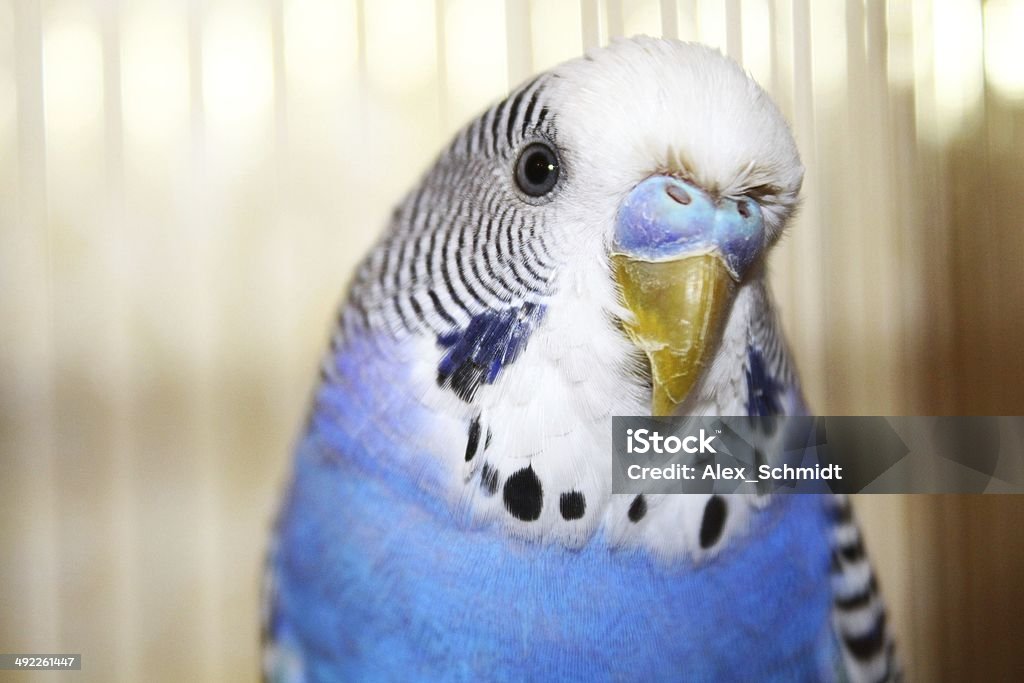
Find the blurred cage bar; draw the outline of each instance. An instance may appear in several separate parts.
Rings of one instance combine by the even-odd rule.
[[[730,0],[537,0],[0,0],[0,651],[82,652],[82,681],[254,680],[258,671],[259,568],[276,500],[342,286],[398,201],[452,133],[472,115],[529,75],[621,35],[644,33],[707,42],[737,59],[773,94],[794,127],[807,169],[803,210],[772,262],[774,285],[813,406],[827,414],[1019,414],[1024,412],[1024,232],[1021,217],[1024,89],[1024,1]],[[1015,498],[874,496],[857,501],[911,680],[1020,679],[1024,674],[1024,547],[1019,537],[1024,508]],[[67,675],[35,673],[22,680],[59,682]]]

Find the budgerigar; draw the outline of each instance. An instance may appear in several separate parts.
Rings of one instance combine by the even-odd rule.
[[[279,514],[267,572],[264,668],[272,681],[657,681],[882,681],[898,676],[885,610],[846,499],[819,495],[612,495],[611,415],[801,415],[807,411],[767,287],[765,261],[797,204],[803,170],[792,134],[771,98],[737,65],[711,48],[676,41],[637,37],[591,51],[525,83],[460,131],[394,213],[387,232],[358,269],[338,318],[309,418],[297,448],[291,485]]]

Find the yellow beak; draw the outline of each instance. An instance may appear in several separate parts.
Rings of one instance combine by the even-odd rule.
[[[662,416],[674,414],[686,398],[718,347],[736,289],[736,282],[721,257],[713,252],[663,261],[647,261],[619,254],[612,255],[614,270],[626,307],[634,314],[634,319],[624,323],[625,330],[634,343],[645,352],[650,362],[653,382],[651,415]]]

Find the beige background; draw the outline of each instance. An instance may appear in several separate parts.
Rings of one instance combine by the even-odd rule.
[[[458,125],[522,78],[616,35],[642,32],[708,41],[737,58],[774,94],[795,128],[808,170],[803,212],[773,261],[774,282],[813,406],[830,414],[1024,414],[1024,206],[1024,4],[1018,0],[915,2],[908,0],[547,1],[485,0],[0,0],[0,651],[81,651],[85,664],[76,681],[253,680],[257,674],[258,570],[287,458],[343,284],[391,209]],[[857,500],[913,680],[1018,680],[1024,677],[1024,551],[1021,497],[874,497]],[[0,680],[64,681],[68,674],[0,675]]]

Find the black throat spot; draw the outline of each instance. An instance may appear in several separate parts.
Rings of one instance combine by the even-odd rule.
[[[541,483],[531,465],[512,474],[505,483],[503,490],[503,499],[505,507],[511,515],[523,521],[534,521],[539,518],[543,505],[543,492]]]

